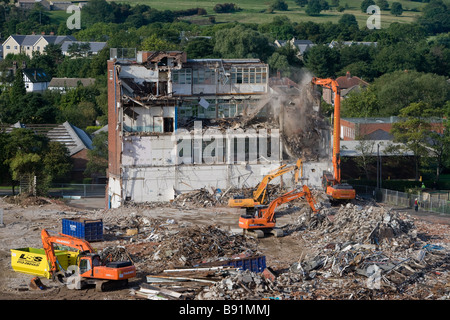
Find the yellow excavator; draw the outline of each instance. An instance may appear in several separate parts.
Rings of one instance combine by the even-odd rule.
[[[276,228],[275,210],[280,205],[294,200],[303,197],[306,199],[314,214],[318,214],[319,210],[309,188],[305,185],[303,185],[302,190],[293,190],[275,199],[267,206],[256,206],[255,214],[249,215],[250,214],[242,215],[239,219],[239,227],[243,229],[246,232],[251,232],[258,238],[264,237],[267,233],[271,233],[277,237],[280,237],[284,235],[283,229]]]
[[[298,159],[295,165],[288,166],[285,164],[267,174],[262,180],[259,184],[257,188],[253,193],[253,198],[246,198],[241,195],[236,196],[230,199],[227,206],[237,208],[247,208],[247,212],[253,210],[255,206],[267,204],[267,187],[270,181],[278,177],[283,175],[288,172],[295,170],[295,183],[297,183],[299,178],[299,173],[301,178],[303,175],[303,169],[302,160]]]

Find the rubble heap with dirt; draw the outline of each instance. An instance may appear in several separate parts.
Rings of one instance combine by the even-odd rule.
[[[365,206],[348,204],[337,209],[332,207],[315,217],[306,212],[297,219],[300,226],[286,226],[296,231],[291,234],[308,248],[308,252],[291,265],[290,269],[277,272],[271,272],[271,276],[245,271],[229,276],[217,284],[202,291],[196,298],[201,299],[261,299],[265,298],[288,299],[450,299],[450,289],[448,285],[450,260],[449,243],[431,244],[428,237],[418,231],[413,220],[409,217],[387,208],[374,205]]]

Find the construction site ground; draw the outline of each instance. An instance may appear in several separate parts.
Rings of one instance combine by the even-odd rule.
[[[146,281],[146,277],[151,268],[155,245],[146,238],[146,242],[126,233],[133,228],[132,220],[137,218],[158,219],[168,225],[174,230],[198,226],[213,226],[228,231],[238,231],[239,212],[225,206],[181,206],[129,206],[116,209],[104,209],[105,203],[104,199],[94,198],[85,198],[77,200],[68,200],[41,198],[25,198],[14,204],[0,197],[0,209],[3,209],[3,225],[0,229],[0,300],[137,300],[136,296],[130,295],[130,289],[137,288]],[[30,247],[42,248],[40,233],[44,228],[53,233],[61,232],[61,219],[81,218],[86,219],[104,219],[104,241],[90,243],[97,249],[124,245],[128,252],[136,253],[141,249],[141,255],[147,252],[150,258],[137,269],[137,277],[130,281],[127,288],[108,292],[98,292],[94,289],[72,290],[46,279],[41,279],[46,288],[45,290],[31,289],[29,285],[33,276],[16,272],[10,266],[10,249]],[[258,249],[266,258],[267,266],[276,271],[288,270],[295,263],[308,254],[307,229],[278,238],[272,237],[254,240]],[[415,224],[418,233],[427,235],[428,239],[437,239],[438,243],[446,245],[450,244],[450,216],[413,211],[408,208],[396,208],[399,212],[410,215]],[[308,207],[306,203],[280,209],[281,213],[277,219],[277,225],[282,226],[294,223],[304,211],[301,206]],[[449,292],[448,281],[444,284],[440,294],[447,297]],[[352,299],[352,294],[335,298]],[[448,279],[448,274],[439,270],[439,274]],[[367,204],[360,201],[357,205],[363,206]],[[410,295],[403,299],[416,299]],[[121,229],[114,228],[121,224]],[[323,295],[326,300],[330,296]],[[424,299],[422,295],[417,299]]]

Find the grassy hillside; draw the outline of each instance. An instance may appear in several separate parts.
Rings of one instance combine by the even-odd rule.
[[[305,14],[305,8],[301,8],[292,0],[285,0],[289,7],[289,11],[277,11],[273,13],[266,12],[273,0],[241,0],[237,1],[227,0],[222,1],[220,0],[196,0],[117,0],[116,2],[128,3],[132,5],[137,4],[146,4],[153,8],[160,10],[180,10],[198,7],[203,8],[207,10],[208,15],[213,15],[218,23],[239,21],[237,22],[261,23],[270,21],[275,14],[287,16],[293,22],[307,21],[322,22],[337,22],[344,13],[351,13],[356,17],[361,27],[366,26],[368,15],[360,11],[361,0],[340,0],[340,5],[343,6],[347,5],[348,9],[343,12],[337,12],[335,7],[328,11],[322,11],[321,15],[317,17],[311,17]],[[391,15],[389,11],[382,11],[381,21],[382,27],[388,25],[393,22],[412,22],[420,13],[420,9],[424,4],[420,2],[416,2],[404,0],[395,0],[402,3],[404,11],[402,15],[397,17]],[[213,11],[215,4],[230,2],[237,4],[243,11],[227,14],[218,14]],[[208,21],[208,16],[200,17],[195,15],[195,17],[186,18],[199,23]],[[388,0],[391,5],[394,1]]]

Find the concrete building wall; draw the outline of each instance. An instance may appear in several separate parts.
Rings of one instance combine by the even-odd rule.
[[[218,189],[224,192],[231,187],[237,188],[248,187],[254,188],[258,185],[266,174],[279,167],[280,163],[273,163],[271,164],[254,164],[250,165],[238,164],[229,165],[225,164],[215,165],[191,165],[169,166],[147,167],[124,167],[123,174],[123,200],[129,200],[138,203],[142,202],[165,201],[169,201],[175,198],[177,194],[187,192],[204,188],[211,191]],[[330,169],[330,163],[326,162],[308,162],[303,169],[303,176],[304,180],[299,182],[299,185],[306,184],[311,188],[321,188],[321,181],[322,171]],[[282,176],[272,180],[271,184],[281,184],[288,189],[295,187],[293,171]]]

